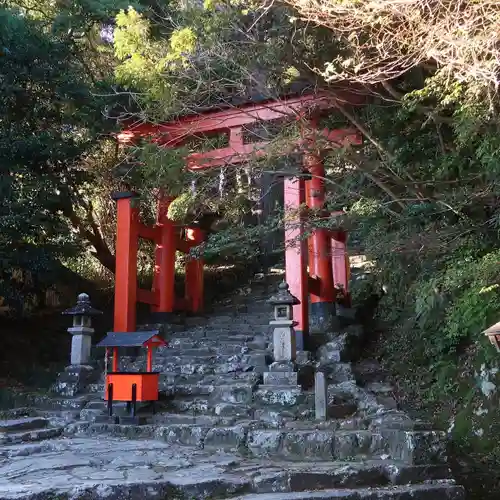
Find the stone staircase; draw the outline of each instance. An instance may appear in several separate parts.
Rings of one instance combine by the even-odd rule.
[[[250,295],[237,297],[232,304],[221,305],[211,317],[186,319],[186,324],[170,327],[167,333],[168,347],[158,349],[153,370],[160,372],[161,400],[153,411],[148,405],[138,409],[148,420],[147,425],[120,425],[95,422],[106,410],[102,399],[104,381],[101,375],[90,382],[84,394],[73,393],[69,384],[66,396],[24,395],[23,405],[38,410],[18,410],[14,417],[31,411],[27,418],[0,425],[0,442],[6,445],[24,444],[33,447],[33,441],[51,439],[35,449],[47,450],[55,442],[66,453],[81,457],[84,449],[97,469],[78,494],[63,485],[56,489],[54,498],[106,498],[110,500],[173,498],[177,499],[292,500],[313,499],[371,500],[379,499],[416,500],[460,500],[464,498],[463,489],[455,484],[447,464],[445,435],[424,422],[414,421],[398,409],[380,366],[375,361],[358,361],[357,350],[362,333],[357,326],[340,327],[326,336],[316,355],[300,351],[297,361],[299,386],[263,384],[263,376],[272,361],[269,299],[282,276],[278,274],[252,283]],[[314,372],[323,370],[328,381],[328,421],[314,421]],[[145,357],[122,356],[120,369],[129,371],[144,368]],[[3,496],[0,481],[0,498],[46,499],[51,496],[22,496],[19,489],[16,496]],[[104,477],[108,489],[100,494],[94,477]],[[121,467],[115,465],[126,453],[131,462]],[[104,443],[108,446],[98,457],[95,452]],[[105,461],[112,445],[115,458]],[[179,456],[187,457],[184,464],[178,465]],[[10,446],[7,456],[17,453]],[[117,480],[116,470],[125,476]],[[147,450],[156,450],[150,459]]]

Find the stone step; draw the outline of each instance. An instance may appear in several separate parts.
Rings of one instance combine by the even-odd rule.
[[[451,484],[443,484],[438,482],[434,484],[399,486],[393,486],[382,488],[338,489],[332,489],[320,491],[309,491],[285,493],[248,494],[236,497],[229,497],[230,500],[378,500],[460,500],[465,500],[465,494],[462,487]]]
[[[338,488],[351,488],[376,487],[394,485],[405,485],[421,483],[426,480],[451,480],[451,472],[448,466],[412,466],[396,461],[369,460],[361,463],[343,462],[331,462],[311,461],[294,463],[275,461],[256,473],[253,478],[254,489],[262,493],[283,492],[297,492]]]
[[[167,403],[167,407],[172,409],[176,412],[182,413],[199,414],[210,414],[212,411],[209,399],[200,397],[176,397]]]
[[[185,423],[146,425],[140,426],[105,424],[78,424],[66,427],[67,433],[100,434],[110,434],[114,436],[138,439],[159,439],[174,444],[190,445],[245,450],[245,454],[256,459],[264,458],[298,462],[306,460],[363,462],[367,460],[398,461],[414,466],[446,465],[446,441],[444,433],[419,431],[386,431],[374,432],[365,430],[313,429],[300,429],[286,428],[278,429],[262,428],[262,423],[250,416],[230,426],[224,425],[211,425],[215,420],[192,415],[192,419]]]
[[[161,373],[159,380],[159,386],[160,392],[165,392],[170,395],[188,395],[193,394],[206,395],[211,394],[216,386],[224,387],[245,384],[250,387],[255,387],[262,379],[262,374],[252,371],[243,372],[215,373],[215,370],[211,370],[212,373],[200,373],[190,374],[170,371]],[[105,383],[88,384],[87,391],[92,394],[101,395],[104,393]],[[202,370],[205,372],[209,370]]]
[[[226,374],[236,372],[258,371],[260,374],[267,370],[268,362],[269,358],[267,354],[250,354],[237,357],[232,357],[223,362],[208,362],[200,363],[194,362],[184,363],[169,361],[162,364],[154,364],[153,370],[162,373],[176,373],[190,375],[198,374],[201,375]]]
[[[210,396],[211,402],[246,403],[248,404],[252,402],[253,384],[235,383],[231,384],[172,384],[174,385],[165,384],[160,386],[160,390],[165,392],[169,395],[177,397],[188,396]]]
[[[160,376],[160,383],[169,384],[194,384],[217,385],[224,385],[236,383],[246,383],[255,385],[262,381],[262,375],[258,373],[250,371],[251,372],[235,372],[220,374],[211,374],[207,375],[199,374],[189,375],[173,372],[163,372]]]
[[[177,336],[169,340],[169,347],[165,348],[158,348],[158,352],[160,352],[164,349],[175,348],[184,349],[205,347],[212,348],[218,348],[223,346],[234,347],[240,347],[246,344],[237,339],[227,339],[222,341],[216,338],[202,338],[198,339],[184,336],[181,337]]]
[[[285,429],[296,430],[330,430],[334,431],[341,430],[370,430],[370,421],[364,417],[353,416],[349,418],[331,419],[324,421],[293,420],[284,423],[283,426]]]
[[[64,427],[56,427],[37,429],[5,433],[0,433],[0,445],[9,445],[42,441],[58,437],[62,435]]]
[[[274,456],[290,460],[300,460],[308,457],[325,460],[351,460],[384,459],[401,460],[415,465],[436,464],[446,464],[446,437],[444,433],[420,431],[354,431],[304,430],[293,431],[256,429],[249,431],[247,446],[250,453],[255,457],[266,456]]]
[[[219,385],[213,386],[214,388],[210,393],[210,399],[212,404],[217,403],[246,404],[251,404],[253,400],[253,395],[254,385],[241,383],[239,384],[235,384]]]
[[[47,419],[36,417],[29,417],[27,418],[21,418],[5,420],[0,420],[0,436],[3,433],[8,433],[26,431],[45,428],[49,425],[49,421]]]
[[[301,390],[300,386],[261,385],[254,393],[254,399],[256,403],[266,407],[293,407],[304,404],[314,404],[314,394],[308,393]]]
[[[238,317],[235,317],[230,320],[216,322],[212,320],[202,327],[206,332],[215,331],[229,331],[237,333],[267,332],[273,327],[269,324],[269,320],[251,321],[246,322]]]
[[[151,417],[151,421],[153,425],[160,425],[164,426],[169,425],[186,425],[199,426],[211,428],[221,424],[226,425],[232,425],[234,422],[234,418],[224,418],[219,416],[209,415],[201,415],[195,416],[187,414],[181,414],[161,412],[156,414]]]
[[[242,352],[234,354],[209,353],[207,354],[191,354],[186,352],[172,353],[163,352],[155,356],[154,363],[157,365],[168,363],[189,364],[208,364],[206,365],[221,364],[235,362],[245,362],[258,360],[262,360],[260,364],[270,362],[269,353],[265,350],[254,350],[250,351],[245,348],[246,352]],[[145,358],[143,359],[138,359],[135,363],[145,363]]]
[[[39,416],[39,412],[35,408],[29,407],[18,407],[16,408],[7,409],[3,410],[0,410],[0,420],[6,420],[22,418],[29,417],[34,417]]]
[[[94,422],[96,418],[102,416],[107,415],[107,401],[99,400],[88,404],[86,407],[79,412],[79,419],[83,421]],[[125,402],[113,402],[113,414],[116,416],[125,416],[129,414],[127,410],[127,406]],[[139,402],[138,409],[139,411],[142,405]]]
[[[213,414],[214,410],[214,406],[211,403],[209,397],[199,397],[195,396],[191,397],[187,396],[183,397],[179,396],[175,397],[167,403],[167,407],[172,409],[176,412],[182,413],[199,414],[207,414],[205,415]]]
[[[246,354],[251,351],[252,353],[267,352],[265,348],[256,349],[240,344],[228,345],[219,344],[219,345],[210,347],[206,346],[194,347],[171,347],[159,350],[155,353],[155,360],[164,360],[174,356],[189,356],[195,358],[200,358],[218,356],[230,356]],[[141,355],[141,359],[144,359]]]
[[[266,349],[269,344],[269,340],[263,336],[252,336],[252,339],[243,341],[236,339],[209,338],[205,337],[200,339],[186,338],[177,338],[170,340],[168,348],[179,349],[213,348],[217,352],[221,354],[231,354],[235,352],[240,353],[242,348],[246,347],[250,349]],[[162,350],[161,348],[157,350],[160,354]]]
[[[255,418],[255,411],[251,405],[231,403],[227,402],[221,402],[213,405],[213,410],[214,414],[221,417],[226,419],[231,418],[238,420],[246,420]]]
[[[262,457],[257,460],[249,459],[230,452],[221,453],[216,447],[202,448],[200,441],[192,441],[198,445],[180,446],[175,443],[184,439],[182,426],[160,428],[156,440],[128,440],[111,437],[104,439],[75,436],[70,439],[60,439],[43,443],[3,447],[0,456],[4,457],[0,464],[0,498],[7,500],[31,500],[35,498],[70,498],[77,500],[104,498],[111,500],[172,498],[198,500],[230,498],[234,499],[275,500],[321,498],[325,499],[362,500],[388,499],[393,500],[464,500],[463,490],[450,482],[448,469],[437,466],[425,468],[410,466],[394,461],[369,461],[362,463],[311,461],[294,463]],[[146,431],[155,432],[153,427],[114,426],[118,436],[133,437],[146,437]],[[235,426],[232,436],[228,431],[217,439],[232,439],[237,446],[240,436]],[[189,433],[188,440],[196,438],[196,433]],[[205,440],[211,440],[209,430],[205,435]]]
[[[78,410],[84,408],[87,403],[98,396],[91,394],[87,394],[74,397],[58,397],[35,393],[18,393],[16,396],[18,402],[24,406],[28,406],[43,411],[53,411]]]
[[[267,337],[267,335],[263,335],[263,332],[242,333],[237,331],[229,330],[223,330],[225,331],[219,329],[211,331],[185,332],[181,335],[175,335],[175,340],[200,341],[204,341],[209,340],[221,343],[231,342],[242,343],[253,341],[255,337]]]
[[[208,324],[212,326],[237,324],[240,325],[257,325],[268,326],[270,321],[273,319],[272,312],[272,308],[268,305],[268,312],[260,313],[255,313],[241,312],[232,314],[222,315],[221,314],[212,316],[209,320]]]

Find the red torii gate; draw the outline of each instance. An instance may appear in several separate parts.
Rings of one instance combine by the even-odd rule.
[[[174,295],[174,266],[176,249],[185,252],[203,241],[203,234],[199,228],[187,228],[187,239],[182,239],[173,221],[168,219],[167,211],[172,199],[159,197],[157,221],[154,227],[146,227],[140,222],[135,193],[117,193],[114,197],[117,202],[117,220],[115,302],[114,331],[125,332],[136,330],[136,302],[150,303],[156,313],[172,313],[176,307],[197,312],[201,310],[203,301],[203,263],[201,259],[190,259],[186,271],[186,298],[177,302]],[[238,164],[265,154],[269,142],[244,143],[243,127],[259,122],[308,115],[309,126],[331,143],[329,147],[340,147],[350,144],[361,144],[361,137],[355,129],[319,130],[315,119],[319,114],[335,110],[339,103],[360,104],[364,101],[361,95],[339,92],[334,95],[328,94],[302,95],[264,103],[243,105],[237,108],[188,116],[166,124],[131,124],[117,136],[120,144],[130,144],[141,138],[147,138],[164,147],[175,148],[199,134],[229,134],[229,146],[202,153],[189,154],[186,160],[187,168],[193,171]],[[308,242],[302,238],[303,220],[299,212],[300,205],[306,203],[309,208],[321,211],[324,207],[325,193],[324,181],[325,171],[319,152],[312,149],[304,149],[303,168],[311,174],[310,181],[300,177],[284,179],[284,192],[285,208],[296,214],[294,220],[285,219],[286,277],[291,292],[300,299],[301,305],[295,306],[294,317],[297,321],[298,347],[303,347],[302,337],[309,329],[309,296],[311,301],[311,316],[319,318],[331,314],[331,308],[335,301],[335,285],[341,284],[348,295],[348,270],[346,248],[346,234],[341,231],[332,232],[325,229],[315,229]],[[154,283],[152,291],[137,289],[137,248],[139,236],[156,242]],[[286,244],[294,241],[301,241],[298,245]],[[299,145],[304,147],[308,138]]]

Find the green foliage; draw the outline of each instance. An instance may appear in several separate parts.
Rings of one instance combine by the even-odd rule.
[[[0,12],[0,38],[9,51],[0,61],[2,77],[0,84],[0,192],[2,196],[2,205],[0,209],[0,257],[1,263],[0,296],[20,307],[23,301],[23,287],[11,284],[11,271],[18,269],[30,271],[34,279],[41,280],[45,274],[58,268],[60,257],[74,255],[83,243],[72,230],[68,218],[73,213],[83,195],[82,188],[93,178],[82,164],[82,157],[94,148],[97,135],[105,131],[101,114],[101,102],[91,95],[93,85],[85,69],[74,55],[73,47],[66,38],[45,29],[46,23],[38,17],[25,16],[17,11],[3,8]],[[54,279],[50,273],[46,279]]]

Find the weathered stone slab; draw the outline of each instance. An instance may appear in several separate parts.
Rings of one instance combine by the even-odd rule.
[[[322,491],[310,491],[286,493],[250,494],[233,498],[233,500],[379,500],[404,500],[408,499],[417,500],[464,500],[465,496],[463,488],[458,486],[447,484],[428,484],[416,486],[406,486],[382,488],[375,489],[371,488],[362,488],[354,490],[350,489],[333,489]]]
[[[275,372],[264,372],[263,379],[264,385],[283,385],[298,386],[298,372],[285,372],[277,371]]]
[[[283,440],[284,440],[286,433],[282,431],[272,430],[252,430],[248,432],[247,446],[250,452],[256,457],[277,454],[281,449]]]
[[[296,370],[296,367],[295,362],[291,361],[276,361],[272,363],[271,363],[268,368],[269,372],[292,372]]]
[[[447,441],[445,432],[437,431],[385,431],[383,430],[379,433],[391,442],[391,454],[393,457],[415,465],[444,464],[447,462]]]
[[[219,403],[214,406],[214,411],[215,415],[223,417],[234,417],[246,419],[251,418],[253,414],[253,410],[250,406],[246,405],[229,403]]]
[[[12,433],[6,433],[0,434],[0,444],[4,445],[11,444],[15,444],[40,441],[53,438],[60,436],[63,432],[63,427],[52,427],[54,428],[37,429],[28,431]]]
[[[163,426],[156,429],[154,433],[155,437],[171,444],[175,444],[201,447],[203,446],[203,442],[207,433],[208,429],[197,425],[181,424],[174,425]]]
[[[35,417],[39,414],[36,409],[28,407],[23,407],[19,408],[15,408],[3,410],[0,410],[0,420],[7,420],[23,418],[31,417]]]
[[[227,449],[235,449],[244,446],[246,439],[248,428],[242,425],[230,427],[218,427],[210,429],[206,435],[204,442],[204,447],[213,447]]]
[[[272,386],[262,386],[254,393],[254,400],[259,403],[266,405],[276,405],[286,407],[295,406],[300,404],[306,399],[300,387]]]
[[[211,393],[210,399],[212,403],[217,402],[223,402],[235,404],[248,404],[252,402],[253,386],[248,384],[232,384],[228,385],[217,385]]]
[[[383,457],[392,458],[390,454],[391,444],[388,439],[384,439],[381,435],[372,433],[367,431],[339,431],[335,433],[333,447],[335,460],[348,460],[368,458],[379,458]]]
[[[27,430],[38,429],[48,427],[49,421],[43,418],[32,417],[30,418],[22,418],[6,420],[0,420],[0,433],[5,432],[17,432]]]
[[[333,441],[334,433],[330,431],[310,430],[305,431],[293,431],[287,432],[283,441],[282,450],[282,454],[285,458],[299,460],[310,458],[317,460],[333,460]]]

